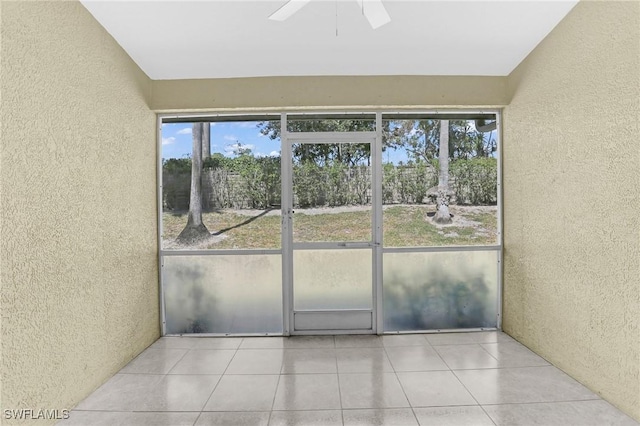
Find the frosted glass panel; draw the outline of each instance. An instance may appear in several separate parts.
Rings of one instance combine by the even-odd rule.
[[[498,257],[498,251],[465,251],[463,252],[387,253],[383,254],[384,318],[384,331],[401,331],[492,327],[497,327]]]
[[[281,255],[217,255],[215,256],[164,256],[163,276],[166,313],[166,334],[199,333],[282,333],[282,314]]]
[[[372,309],[372,249],[349,249],[347,250],[294,250],[293,260],[294,264],[293,278],[294,292],[294,310],[339,309]]]

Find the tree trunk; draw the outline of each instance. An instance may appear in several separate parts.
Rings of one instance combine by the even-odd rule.
[[[192,133],[193,143],[191,183],[188,219],[186,226],[176,239],[180,244],[192,244],[202,240],[210,236],[209,232],[202,220],[202,195],[201,186],[203,163],[202,152],[203,154],[203,137],[204,123],[194,123]]]
[[[433,219],[436,223],[443,224],[447,224],[452,222],[449,210],[449,203],[451,192],[449,186],[449,120],[440,120],[440,127],[439,154],[439,169],[437,199],[437,210]]]
[[[211,157],[211,143],[210,138],[211,134],[210,130],[211,126],[210,122],[203,123],[202,150],[202,156],[203,168],[204,166],[204,161]],[[203,197],[202,202],[203,202],[202,207],[205,211],[210,211],[211,208],[210,201],[207,197]]]
[[[211,152],[210,131],[210,122],[205,122],[207,123],[203,123],[202,151],[202,155],[203,161],[211,156]]]

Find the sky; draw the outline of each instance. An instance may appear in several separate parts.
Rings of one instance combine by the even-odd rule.
[[[231,158],[239,143],[244,148],[250,149],[255,156],[280,156],[280,140],[273,140],[261,134],[257,126],[258,122],[216,122],[211,124],[211,153],[220,153]],[[192,145],[191,123],[167,123],[162,126],[162,158],[184,158],[191,157]]]
[[[280,156],[280,139],[272,140],[268,137],[261,134],[257,122],[211,122],[211,153],[220,153],[228,157],[235,157],[234,153],[240,145],[246,149],[250,149],[254,156]],[[192,123],[165,123],[162,127],[162,158],[190,158],[192,150]],[[384,163],[390,162],[395,164],[408,161],[407,153],[401,149],[387,149],[382,154]],[[493,131],[491,136],[496,137]]]

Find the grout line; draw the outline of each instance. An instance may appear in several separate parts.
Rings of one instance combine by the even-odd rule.
[[[479,343],[479,346],[493,358],[496,359],[497,362],[500,363],[500,360],[485,348],[486,347],[482,346],[489,343]],[[498,366],[497,368],[499,368]],[[497,342],[496,343],[497,345]]]
[[[238,349],[236,349],[233,355],[222,373],[219,378],[211,393],[207,399],[201,410],[201,412],[203,411],[211,399],[212,396],[215,391],[225,375],[227,370],[233,361],[238,351]]]
[[[340,419],[343,426],[345,421],[344,418],[344,408],[343,408],[341,392],[340,385],[340,375],[337,357],[338,356],[337,349],[336,337],[334,334],[333,339],[333,346],[334,346],[333,350],[336,368],[336,375],[338,383],[338,389],[340,405]]]
[[[458,381],[468,393],[476,402],[477,406],[479,406],[492,423],[497,426],[497,425],[493,419],[486,411],[482,406],[477,399],[455,373],[455,371],[451,370],[451,372]]]
[[[490,406],[513,405],[523,405],[546,404],[567,403],[582,402],[603,401],[608,402],[601,398],[596,396],[596,398],[590,399],[574,399],[551,401],[545,401],[523,402],[507,402],[493,403],[481,404],[484,406]]]
[[[272,401],[272,405],[270,410],[269,413],[269,417],[267,423],[267,425],[269,425],[271,421],[272,414],[274,410],[275,400],[278,393],[279,387],[281,382],[282,374],[278,375],[278,382],[277,382]]]
[[[195,426],[198,422],[200,418],[203,413],[203,411],[200,411],[194,422],[192,426]],[[206,407],[206,402],[205,405]],[[204,409],[204,406],[203,407]]]
[[[164,374],[165,376],[169,375],[174,368],[179,364],[190,351],[192,349],[187,349],[187,350],[177,362],[165,373]]]
[[[413,405],[412,405],[410,400],[398,375],[398,372],[392,362],[387,352],[387,348],[385,347],[384,346],[385,357],[386,355],[389,361],[389,362],[392,367],[393,372],[406,400],[409,405],[408,409],[409,408],[414,416],[415,421],[416,419],[416,424],[419,425],[420,423],[415,412]]]

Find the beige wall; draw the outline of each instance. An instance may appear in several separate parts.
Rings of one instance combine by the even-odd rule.
[[[198,80],[154,80],[151,107],[157,111],[224,110],[236,109],[247,110],[284,109],[342,107],[357,109],[364,107],[387,107],[391,110],[409,107],[430,107],[481,106],[486,107],[507,105],[508,101],[507,77],[413,76],[372,76],[358,77],[340,76],[336,77],[276,77]]]
[[[640,2],[581,2],[508,78],[514,98],[504,112],[504,235],[505,239],[504,288],[504,329],[526,345],[640,421],[640,222],[640,143],[638,122],[640,114]]]
[[[2,296],[2,409],[22,408],[65,409],[75,405],[159,336],[157,276],[155,117],[146,104],[151,82],[79,2],[2,2],[2,61],[1,78],[2,101],[1,197],[2,236],[0,243],[3,291]]]

